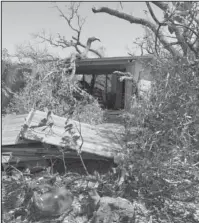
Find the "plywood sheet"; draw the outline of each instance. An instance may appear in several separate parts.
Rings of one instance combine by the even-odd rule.
[[[53,124],[51,128],[49,127],[45,128],[44,126],[38,128],[39,122],[40,124],[43,119],[47,118],[47,113],[39,111],[34,111],[34,113],[29,120],[29,128],[25,131],[23,136],[25,139],[34,140],[42,142],[56,146],[67,147],[67,145],[71,149],[77,151],[82,143],[81,151],[87,153],[100,156],[109,158],[113,158],[115,154],[121,151],[121,141],[119,144],[117,139],[121,137],[119,136],[116,137],[111,131],[106,130],[106,128],[94,126],[87,124],[83,123],[79,123],[71,119],[68,124],[72,124],[75,135],[80,136],[80,130],[81,132],[81,137],[77,141],[77,146],[70,145],[63,140],[63,137],[70,137],[70,133],[65,132],[65,128],[66,118],[61,117],[54,115],[52,115]]]

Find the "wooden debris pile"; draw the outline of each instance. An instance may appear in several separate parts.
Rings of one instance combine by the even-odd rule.
[[[124,130],[120,125],[119,131],[105,127],[102,125],[98,126],[94,126],[54,115],[50,112],[44,112],[33,110],[28,114],[20,115],[9,115],[3,118],[2,127],[2,152],[3,156],[2,161],[4,163],[22,161],[20,162],[36,161],[53,158],[77,158],[81,154],[82,158],[85,159],[101,160],[112,159],[122,150],[121,146]]]

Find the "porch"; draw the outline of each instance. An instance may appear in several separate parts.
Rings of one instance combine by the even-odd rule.
[[[147,67],[147,63],[151,61],[153,57],[149,55],[148,56],[122,57],[102,58],[86,59],[78,61],[77,62],[76,74],[78,79],[81,80],[82,84],[84,88],[88,88],[89,93],[99,99],[100,103],[103,103],[103,109],[114,110],[128,109],[133,90],[133,86],[132,82],[127,80],[120,82],[118,75],[113,73],[114,71],[127,72],[131,72],[137,82],[141,79],[151,80],[150,71],[149,67]]]

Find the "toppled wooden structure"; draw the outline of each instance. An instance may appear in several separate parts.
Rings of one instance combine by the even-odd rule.
[[[77,158],[80,152],[83,159],[95,159],[93,160],[113,159],[115,155],[121,152],[122,148],[121,146],[123,134],[123,127],[118,128],[108,129],[102,125],[94,126],[72,120],[67,120],[66,118],[60,117],[50,113],[32,110],[29,114],[19,115],[9,115],[3,118],[2,127],[2,153],[3,157],[2,162],[13,162],[22,161],[22,162],[54,158],[58,158],[62,159],[64,154],[64,158]]]

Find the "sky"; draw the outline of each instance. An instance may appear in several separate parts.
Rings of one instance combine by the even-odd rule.
[[[41,48],[47,46],[50,52],[56,55],[63,57],[68,56],[71,52],[72,49],[67,49],[63,50],[60,48],[53,48],[48,45],[39,43],[38,41],[33,38],[31,34],[38,33],[44,30],[48,33],[55,35],[58,33],[70,40],[74,33],[67,25],[63,18],[59,17],[59,13],[52,2],[2,2],[2,48],[6,48],[10,54],[14,54],[16,51],[16,46],[30,42],[35,46]],[[129,51],[128,48],[134,51],[139,56],[140,51],[133,48],[133,42],[138,37],[144,36],[144,29],[139,25],[133,24],[118,18],[102,13],[93,14],[92,7],[108,6],[109,7],[124,12],[132,14],[133,16],[152,19],[143,12],[146,8],[145,2],[122,2],[122,9],[119,2],[82,2],[79,13],[82,17],[86,17],[86,21],[83,27],[81,38],[81,42],[86,43],[87,38],[94,36],[100,39],[102,42],[95,42],[92,46],[97,49],[101,47],[105,48],[105,56],[111,57],[116,56],[127,56]],[[58,2],[57,5],[67,14],[67,9],[65,6],[70,2]],[[161,19],[161,13],[156,9],[157,16]]]

